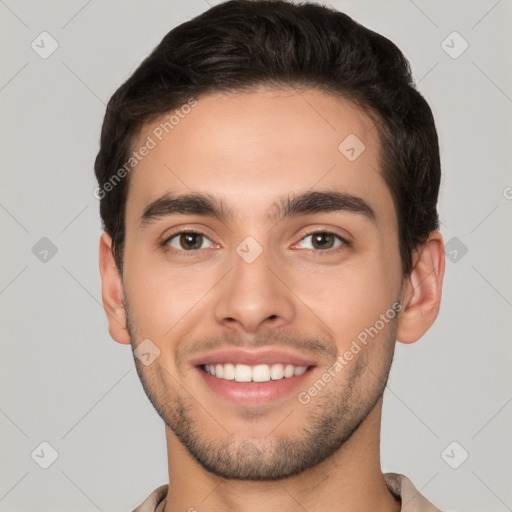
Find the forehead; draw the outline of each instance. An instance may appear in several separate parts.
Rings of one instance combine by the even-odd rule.
[[[194,106],[173,111],[143,129],[133,149],[152,146],[131,172],[128,196],[127,219],[131,215],[140,215],[147,204],[170,192],[174,194],[194,192],[217,195],[247,217],[271,208],[273,197],[319,189],[332,189],[371,199],[373,206],[376,210],[392,207],[392,200],[379,169],[379,136],[373,120],[360,108],[350,101],[318,90],[273,89],[263,88],[251,92],[217,93],[198,98]]]

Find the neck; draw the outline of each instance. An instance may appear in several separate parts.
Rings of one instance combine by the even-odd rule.
[[[380,425],[382,397],[351,438],[334,454],[319,464],[294,476],[279,480],[258,482],[252,481],[227,480],[207,472],[190,455],[170,429],[166,427],[169,469],[169,487],[164,512],[190,511],[228,512],[234,510],[238,512],[253,512],[263,510],[279,510],[283,512],[294,512],[299,509],[314,512],[333,510],[341,512],[399,512],[400,504],[387,489],[380,466]]]

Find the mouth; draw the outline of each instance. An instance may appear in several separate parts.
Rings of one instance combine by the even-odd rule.
[[[267,403],[282,399],[287,399],[296,395],[299,387],[305,388],[305,382],[317,366],[315,362],[304,357],[276,351],[265,351],[253,352],[245,350],[232,350],[219,352],[204,357],[199,361],[195,361],[194,366],[202,381],[216,396],[234,403],[247,406]]]
[[[300,376],[308,370],[309,366],[295,366],[291,364],[260,364],[253,366],[243,364],[221,363],[215,364],[201,365],[201,369],[208,374],[224,380],[240,382],[252,382],[259,383],[291,378],[295,376]]]

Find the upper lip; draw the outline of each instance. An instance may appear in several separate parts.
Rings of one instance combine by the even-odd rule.
[[[237,364],[243,364],[251,366],[262,364],[290,364],[296,366],[315,366],[316,362],[313,359],[281,349],[267,348],[254,349],[240,348],[232,348],[230,349],[223,349],[208,353],[202,356],[194,358],[190,361],[193,366],[209,364],[222,364],[226,363]]]

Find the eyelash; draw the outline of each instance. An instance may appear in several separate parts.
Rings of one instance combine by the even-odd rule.
[[[309,236],[317,234],[323,234],[332,235],[340,241],[341,245],[337,247],[323,250],[321,249],[306,249],[304,250],[312,251],[316,253],[332,254],[334,252],[345,249],[351,245],[347,240],[334,232],[322,230],[314,230],[306,233],[299,241],[300,243]],[[200,231],[188,230],[175,233],[166,238],[162,243],[163,248],[167,251],[183,254],[183,253],[194,254],[202,250],[203,249],[189,250],[171,248],[169,245],[170,241],[179,236],[186,234],[193,234],[202,236],[210,240],[208,236]]]
[[[331,235],[338,239],[341,243],[341,245],[337,247],[323,250],[319,249],[318,250],[314,249],[305,249],[313,252],[321,254],[331,254],[334,252],[345,249],[351,245],[346,239],[339,235],[333,232],[325,230],[313,230],[308,232],[301,238],[299,242],[301,242],[309,236],[317,234],[324,234]]]

